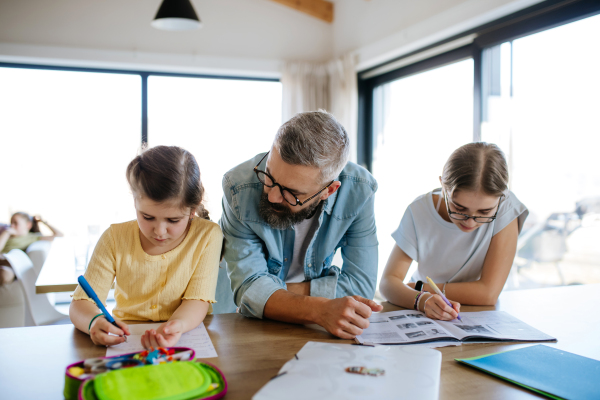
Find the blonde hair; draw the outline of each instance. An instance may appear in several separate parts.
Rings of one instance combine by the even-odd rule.
[[[455,191],[463,190],[474,191],[481,191],[486,194],[498,197],[506,193],[508,186],[509,179],[507,163],[504,154],[497,145],[491,143],[479,142],[474,142],[462,146],[454,151],[444,165],[441,181],[442,187],[449,197],[452,197]]]

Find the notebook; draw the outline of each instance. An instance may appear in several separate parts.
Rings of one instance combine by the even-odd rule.
[[[389,346],[356,346],[358,345],[308,342],[296,355],[281,368],[278,375],[271,380],[253,396],[252,400],[297,400],[316,399],[339,400],[396,400],[400,398],[427,400],[437,400],[439,396],[441,361],[441,353],[435,350],[423,347]]]
[[[408,344],[440,341],[461,343],[466,342],[528,341],[557,341],[554,337],[547,335],[505,312],[499,311],[460,312],[461,320],[445,321],[435,320],[428,318],[420,311],[403,310],[383,313],[374,313],[369,319],[371,325],[355,338],[359,344]]]
[[[466,359],[454,359],[457,361],[536,392],[554,399],[600,399],[600,361],[584,357],[544,345],[537,345],[515,350]]]

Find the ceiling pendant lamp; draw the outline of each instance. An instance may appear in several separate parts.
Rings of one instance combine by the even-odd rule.
[[[163,0],[151,25],[158,29],[174,31],[193,30],[201,27],[201,23],[190,0]]]

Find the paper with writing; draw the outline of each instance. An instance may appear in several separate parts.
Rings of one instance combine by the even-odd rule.
[[[192,330],[183,334],[176,345],[176,347],[186,347],[194,349],[196,353],[196,358],[210,358],[217,357],[216,351],[205,327],[202,322],[199,326]],[[127,342],[107,348],[106,356],[112,356],[129,353],[143,351],[144,349],[141,343],[141,338],[145,331],[149,329],[157,329],[162,323],[153,323],[149,324],[136,324],[129,325],[131,334],[128,338]]]

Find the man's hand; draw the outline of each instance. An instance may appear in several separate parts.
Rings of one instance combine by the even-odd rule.
[[[160,325],[157,330],[147,330],[144,334],[141,339],[142,346],[147,349],[162,347],[173,347],[179,340],[183,332],[183,325],[180,320],[174,319],[176,320],[170,320]]]
[[[369,325],[368,319],[371,315],[373,311],[381,311],[383,307],[371,300],[358,296],[349,296],[345,297],[329,300],[321,305],[321,309],[316,323],[323,327],[330,333],[343,339],[352,339],[361,334]]]

